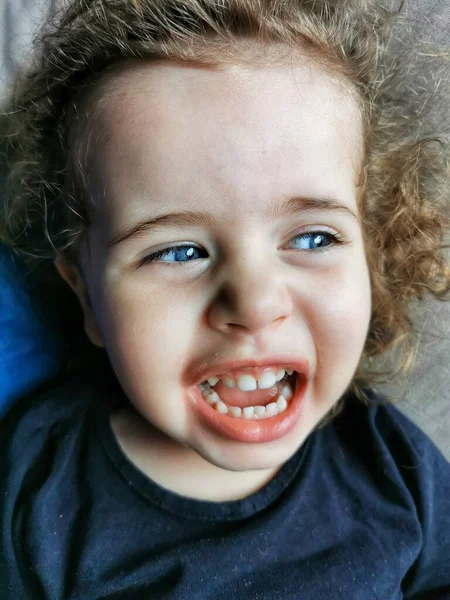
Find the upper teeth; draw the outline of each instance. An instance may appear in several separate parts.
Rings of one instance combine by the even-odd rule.
[[[292,375],[294,370],[287,369],[286,372],[283,368],[277,371],[266,371],[262,373],[256,378],[249,374],[239,374],[235,380],[228,376],[222,379],[224,385],[230,388],[238,387],[242,391],[252,391],[257,389],[258,386],[261,389],[267,389],[271,388],[287,374]],[[212,387],[218,383],[219,379],[216,377],[212,377],[207,380]]]
[[[273,387],[277,381],[281,380],[285,375],[285,370],[281,370],[277,373],[269,372],[264,373],[263,375],[258,378],[258,387],[261,389],[267,389]]]
[[[257,380],[253,377],[251,375],[245,374],[243,375],[239,375],[237,379],[237,386],[240,390],[245,391],[252,391],[257,389]]]

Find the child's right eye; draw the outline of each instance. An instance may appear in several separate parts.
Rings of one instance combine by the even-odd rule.
[[[196,259],[205,258],[205,256],[198,256],[198,254],[203,253],[207,254],[205,250],[189,244],[181,245],[170,247],[149,255],[143,258],[140,265],[155,262],[161,262],[177,264],[178,263],[191,262]]]

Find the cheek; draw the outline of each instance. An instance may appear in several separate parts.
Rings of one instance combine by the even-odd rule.
[[[354,262],[352,267],[341,268],[329,273],[326,279],[327,284],[321,293],[316,293],[311,304],[311,326],[317,354],[318,364],[322,362],[344,365],[348,364],[350,369],[358,363],[367,336],[371,313],[371,298],[369,274],[364,262],[356,269]]]
[[[368,330],[371,312],[371,304],[370,283],[367,269],[340,268],[329,273],[325,280],[327,284],[316,290],[309,304],[308,322],[314,347],[316,370],[311,391],[313,399],[311,409],[318,421],[345,391],[352,380],[360,360]]]
[[[153,379],[157,376],[170,379],[181,366],[194,337],[195,331],[195,316],[192,303],[186,299],[185,294],[182,298],[163,289],[143,284],[135,285],[126,284],[120,285],[116,283],[114,287],[105,292],[106,302],[105,306],[107,347],[110,358],[116,368],[127,377]]]

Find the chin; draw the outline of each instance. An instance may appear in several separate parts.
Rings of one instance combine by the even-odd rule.
[[[215,444],[211,441],[203,446],[196,445],[190,447],[204,459],[215,466],[228,471],[241,472],[259,470],[266,470],[279,468],[293,456],[300,447],[304,440],[295,444],[288,444],[285,438],[262,444],[249,444],[227,440],[226,444],[221,443]]]

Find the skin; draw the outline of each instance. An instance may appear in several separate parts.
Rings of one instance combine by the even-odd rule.
[[[99,217],[89,232],[90,251],[82,250],[80,268],[58,261],[56,267],[76,293],[84,311],[86,332],[93,343],[105,348],[119,381],[130,400],[130,407],[111,415],[111,426],[125,454],[140,469],[163,487],[192,498],[219,501],[242,499],[265,485],[297,450],[348,387],[357,368],[368,331],[371,310],[370,281],[359,219],[341,211],[303,211],[274,218],[266,215],[273,205],[297,196],[334,198],[358,216],[358,175],[362,157],[361,120],[356,104],[344,86],[306,58],[291,66],[226,66],[220,71],[161,61],[138,66],[116,76],[107,100],[102,102],[97,121],[100,134],[89,166]],[[285,437],[266,443],[241,443],[218,435],[198,418],[187,393],[186,377],[195,368],[213,366],[230,359],[259,359],[281,353],[308,359],[311,368],[302,417]],[[210,217],[204,225],[165,226],[108,248],[110,238],[144,217],[183,210],[201,211]],[[200,250],[190,262],[159,262],[139,264],[144,255],[187,241]],[[299,247],[298,234],[317,230],[340,235],[341,243],[329,243],[323,251]]]

